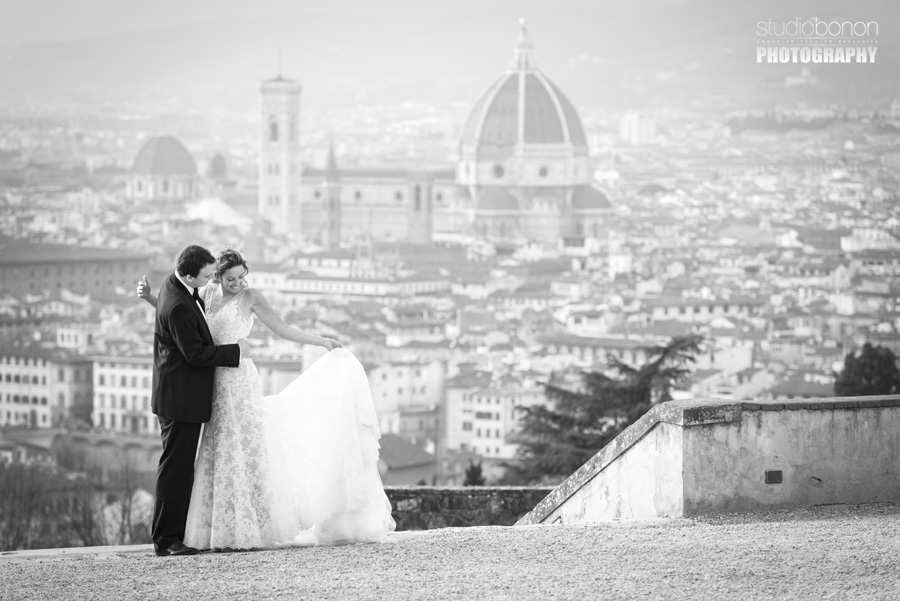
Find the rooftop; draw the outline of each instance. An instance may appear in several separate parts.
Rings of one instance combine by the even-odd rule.
[[[8,239],[0,239],[0,265],[52,264],[67,263],[148,260],[146,255],[119,249],[86,247],[70,245],[39,243]]]

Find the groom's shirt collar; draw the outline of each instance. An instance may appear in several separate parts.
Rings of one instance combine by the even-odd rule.
[[[174,275],[179,282],[185,287],[189,294],[189,295],[193,296],[194,287],[190,286],[176,270]],[[202,306],[198,302],[194,301],[196,306],[200,309],[201,313],[205,316],[205,312]]]
[[[176,279],[186,288],[188,292],[192,295],[193,293],[194,288],[188,284],[182,276],[176,271],[175,274]]]

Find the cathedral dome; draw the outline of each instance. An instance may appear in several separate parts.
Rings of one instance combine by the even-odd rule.
[[[522,22],[512,67],[486,90],[475,104],[468,118],[461,141],[462,147],[511,147],[521,144],[528,145],[537,144],[570,145],[586,149],[587,142],[582,123],[573,105],[559,89],[536,68],[533,56],[533,47]]]
[[[593,177],[585,131],[581,120],[574,106],[558,87],[539,71],[534,60],[533,46],[522,20],[511,66],[475,102],[466,122],[460,139],[457,169],[457,183],[475,188],[483,186],[530,187],[544,188],[588,185]]]
[[[169,136],[160,136],[147,140],[136,155],[131,171],[132,175],[172,177],[170,176],[193,177],[197,175],[196,163],[187,148],[176,138]]]

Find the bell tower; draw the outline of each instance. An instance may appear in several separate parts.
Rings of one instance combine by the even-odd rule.
[[[297,81],[284,78],[279,74],[276,78],[263,81],[261,85],[261,108],[258,203],[259,214],[272,223],[272,231],[277,234],[294,233],[299,235],[302,231],[302,216],[300,196],[300,189],[302,174],[300,159],[299,128],[299,106],[301,87]]]

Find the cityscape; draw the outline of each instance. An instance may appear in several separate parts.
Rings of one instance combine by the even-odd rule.
[[[900,352],[900,84],[881,77],[900,63],[900,47],[884,22],[874,64],[755,64],[755,23],[771,14],[749,14],[728,48],[708,40],[710,64],[690,60],[695,49],[673,46],[677,66],[640,71],[641,55],[609,68],[609,86],[583,71],[610,62],[589,50],[566,57],[552,44],[566,36],[539,2],[532,18],[506,7],[473,29],[475,52],[429,43],[427,27],[417,36],[419,61],[463,63],[428,89],[409,91],[417,79],[341,95],[342,75],[316,89],[288,44],[272,43],[226,76],[211,62],[210,77],[223,77],[223,88],[166,89],[88,85],[56,88],[25,85],[42,75],[34,46],[2,48],[13,85],[0,94],[0,461],[53,464],[70,482],[97,477],[107,492],[125,491],[146,529],[160,447],[160,426],[150,407],[155,308],[136,298],[135,287],[145,275],[154,292],[172,271],[176,254],[188,244],[240,251],[249,263],[248,281],[291,326],[340,341],[364,364],[382,436],[379,471],[385,485],[462,486],[469,466],[479,463],[489,484],[505,483],[505,467],[518,459],[521,408],[547,404],[546,385],[578,387],[581,373],[604,370],[609,357],[639,367],[649,349],[679,336],[701,334],[706,342],[690,377],[672,393],[676,399],[793,399],[831,397],[845,358],[869,343]],[[257,322],[249,339],[265,395],[277,394],[325,351],[280,339]],[[110,544],[145,540],[148,532],[135,527],[124,536],[114,523],[103,534]],[[725,81],[729,62],[735,53],[745,54],[746,70]],[[112,523],[125,514],[124,500],[107,507]],[[347,27],[376,30],[383,21],[361,19]],[[690,1],[659,2],[688,14]],[[591,9],[572,1],[570,21]],[[47,72],[59,74],[60,62],[47,61]],[[873,19],[863,2],[856,18]]]

